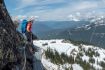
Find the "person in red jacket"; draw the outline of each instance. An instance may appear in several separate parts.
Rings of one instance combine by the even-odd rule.
[[[28,21],[26,29],[26,33],[25,34],[27,38],[27,41],[32,43],[32,26],[33,20],[29,20],[31,21]]]
[[[29,21],[27,25],[27,32],[31,32],[32,27],[32,23],[34,22],[30,21]]]

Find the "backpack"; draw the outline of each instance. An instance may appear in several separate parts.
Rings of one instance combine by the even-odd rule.
[[[27,32],[26,31],[28,21],[27,20],[23,20],[21,27],[22,34],[23,33]]]

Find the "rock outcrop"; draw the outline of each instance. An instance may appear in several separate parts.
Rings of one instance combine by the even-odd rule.
[[[23,55],[19,52],[18,47],[22,47],[24,44],[22,40],[23,40],[23,36],[17,31],[16,30],[15,26],[12,21],[10,16],[9,15],[9,14],[4,3],[4,0],[0,0],[0,70],[10,70],[8,69],[12,70],[16,70],[17,65],[21,67],[19,68],[22,68],[24,64],[24,57],[21,56]]]

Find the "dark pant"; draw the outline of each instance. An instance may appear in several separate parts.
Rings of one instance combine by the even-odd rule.
[[[30,32],[26,32],[25,34],[27,38],[28,43],[29,42],[32,42],[32,33]]]

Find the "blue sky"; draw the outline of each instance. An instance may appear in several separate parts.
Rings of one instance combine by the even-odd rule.
[[[37,16],[38,18],[38,20],[46,20],[44,21],[51,20],[69,20],[69,16],[74,15],[75,15],[82,18],[87,15],[103,15],[105,11],[105,1],[103,0],[5,0],[6,5],[8,10],[12,17],[13,16]]]

